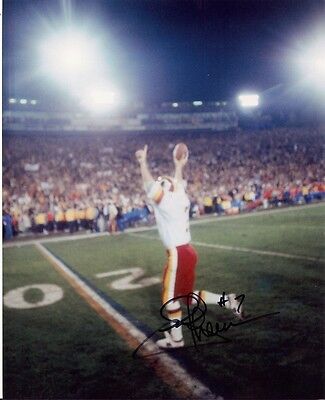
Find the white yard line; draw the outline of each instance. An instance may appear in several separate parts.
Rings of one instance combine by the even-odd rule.
[[[102,316],[106,317],[105,319],[120,336],[127,342],[130,347],[134,349],[142,343],[146,339],[146,335],[134,325],[124,316],[113,308],[109,302],[103,298],[66,265],[49,251],[41,243],[36,243],[35,246],[54,266],[82,297]],[[150,339],[142,346],[142,352],[151,357],[140,358],[151,367],[150,368],[154,369],[157,375],[183,398],[192,399],[213,399],[222,400],[222,398],[213,394],[204,384],[195,377],[187,372],[179,363],[176,359],[159,349],[155,342]]]
[[[191,241],[192,244],[198,246],[218,249],[230,251],[234,251],[251,253],[261,255],[273,256],[285,258],[303,260],[312,261],[325,262],[325,259],[321,258],[290,254],[288,253],[277,252],[271,251],[267,251],[255,249],[243,247],[231,246],[216,244],[212,244],[203,242]],[[158,237],[154,237],[139,233],[129,233],[130,236],[143,238],[151,240],[155,240],[159,241],[160,239]]]
[[[19,247],[31,245],[35,245],[39,243],[53,243],[71,241],[86,239],[96,238],[104,236],[108,236],[108,232],[104,232],[102,233],[87,234],[87,233],[77,235],[65,236],[60,236],[51,238],[47,237],[40,238],[27,240],[23,241],[15,241],[6,243],[2,246],[5,248],[14,247]]]
[[[298,255],[286,253],[270,251],[266,251],[262,250],[234,246],[230,246],[214,244],[211,244],[200,242],[193,241],[192,243],[198,246],[214,248],[233,251],[245,252],[262,255],[273,256],[285,258],[303,260],[312,261],[325,262],[325,259],[321,258]]]
[[[325,207],[325,202],[316,204],[296,206],[280,209],[264,210],[231,216],[224,216],[218,217],[216,216],[202,217],[196,220],[191,220],[189,225],[199,225],[208,223],[223,222],[246,218],[271,215],[286,212],[298,211],[304,209],[315,208],[323,206]],[[101,233],[93,233],[75,234],[70,236],[46,237],[34,239],[29,239],[24,241],[20,240],[4,243],[2,248],[19,247],[30,245],[34,245],[37,243],[54,243],[87,239],[91,239],[105,236],[109,236],[107,232]],[[157,230],[156,225],[152,226],[126,229],[124,233],[130,233],[143,232]]]

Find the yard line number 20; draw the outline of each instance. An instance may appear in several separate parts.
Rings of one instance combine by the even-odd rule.
[[[45,284],[34,284],[16,288],[7,292],[3,298],[4,305],[9,308],[20,309],[29,309],[47,306],[55,303],[61,300],[64,296],[63,290],[58,285],[43,283]],[[139,289],[160,283],[160,278],[156,277],[152,277],[142,278],[145,274],[144,270],[138,266],[134,268],[129,268],[95,274],[95,276],[100,279],[114,276],[127,275],[123,277],[115,280],[107,285],[116,290],[130,290]],[[26,295],[32,290],[38,292],[39,296],[39,300],[35,301],[29,301]]]

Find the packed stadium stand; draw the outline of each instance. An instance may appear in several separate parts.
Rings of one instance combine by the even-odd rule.
[[[153,218],[145,198],[134,154],[137,149],[148,143],[150,167],[155,177],[173,174],[172,151],[177,142],[185,142],[190,150],[190,162],[186,169],[187,189],[191,198],[191,218],[209,213],[217,215],[232,214],[254,209],[306,203],[323,199],[325,194],[324,175],[324,162],[322,156],[322,128],[291,128],[251,131],[234,130],[223,132],[194,131],[185,133],[175,131],[146,133],[137,132],[103,133],[33,133],[21,134],[5,133],[3,140],[3,186],[4,238],[9,239],[18,234],[32,232],[47,234],[56,231],[86,229],[93,231],[122,230],[138,222],[151,223]],[[117,225],[113,224],[112,216],[116,219]]]

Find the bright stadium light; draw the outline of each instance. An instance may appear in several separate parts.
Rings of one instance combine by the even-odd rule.
[[[20,99],[20,104],[24,104],[23,105],[27,104],[27,99]]]
[[[238,96],[239,103],[241,107],[246,108],[250,108],[257,107],[259,104],[259,95],[257,94],[242,94]]]
[[[50,29],[44,40],[38,46],[39,73],[45,78],[57,85],[69,95],[77,99],[83,107],[95,112],[109,110],[113,109],[120,105],[121,101],[119,92],[112,86],[111,82],[116,83],[119,78],[117,71],[115,71],[114,62],[117,53],[114,47],[114,41],[110,41],[109,47],[104,48],[103,44],[105,37],[105,33],[90,31],[86,28],[82,30],[75,26],[71,25],[66,25],[59,29]],[[106,57],[108,52],[107,49],[110,49],[111,63],[108,63]]]
[[[323,43],[318,43],[313,46],[309,49],[303,55],[301,54],[297,59],[297,63],[300,69],[300,73],[304,78],[317,84],[324,84],[325,80],[325,39]]]
[[[309,85],[309,88],[320,92],[323,98],[325,87],[325,30],[323,20],[319,25],[316,23],[316,27],[311,31],[300,37],[298,42],[292,44],[291,48],[288,52],[287,56],[289,63],[293,68],[300,83]]]
[[[117,90],[112,88],[109,84],[100,84],[91,87],[83,92],[81,101],[81,105],[89,110],[89,111],[101,113],[101,112],[110,111],[115,109],[121,105],[121,95]]]
[[[325,47],[323,50],[323,56],[319,55],[314,58],[313,64],[311,68],[311,70],[323,80],[324,78],[325,80]]]
[[[9,101],[10,104],[14,104],[18,102],[17,101],[15,98],[10,98]]]
[[[78,84],[84,79],[98,73],[98,62],[100,58],[97,43],[92,39],[82,32],[77,31],[72,28],[53,34],[41,43],[40,48],[41,68],[44,74],[57,81],[66,85]]]
[[[200,106],[204,103],[201,101],[193,101],[193,105],[196,106]]]

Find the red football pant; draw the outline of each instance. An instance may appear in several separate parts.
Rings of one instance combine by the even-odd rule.
[[[167,250],[167,257],[168,255],[167,263],[164,269],[163,280],[162,302],[163,304],[172,299],[179,296],[186,296],[190,293],[193,292],[195,280],[195,270],[198,258],[196,251],[191,245],[188,244]],[[179,307],[179,303],[176,307],[171,301],[166,308],[172,311]],[[186,304],[186,298],[182,299]]]

